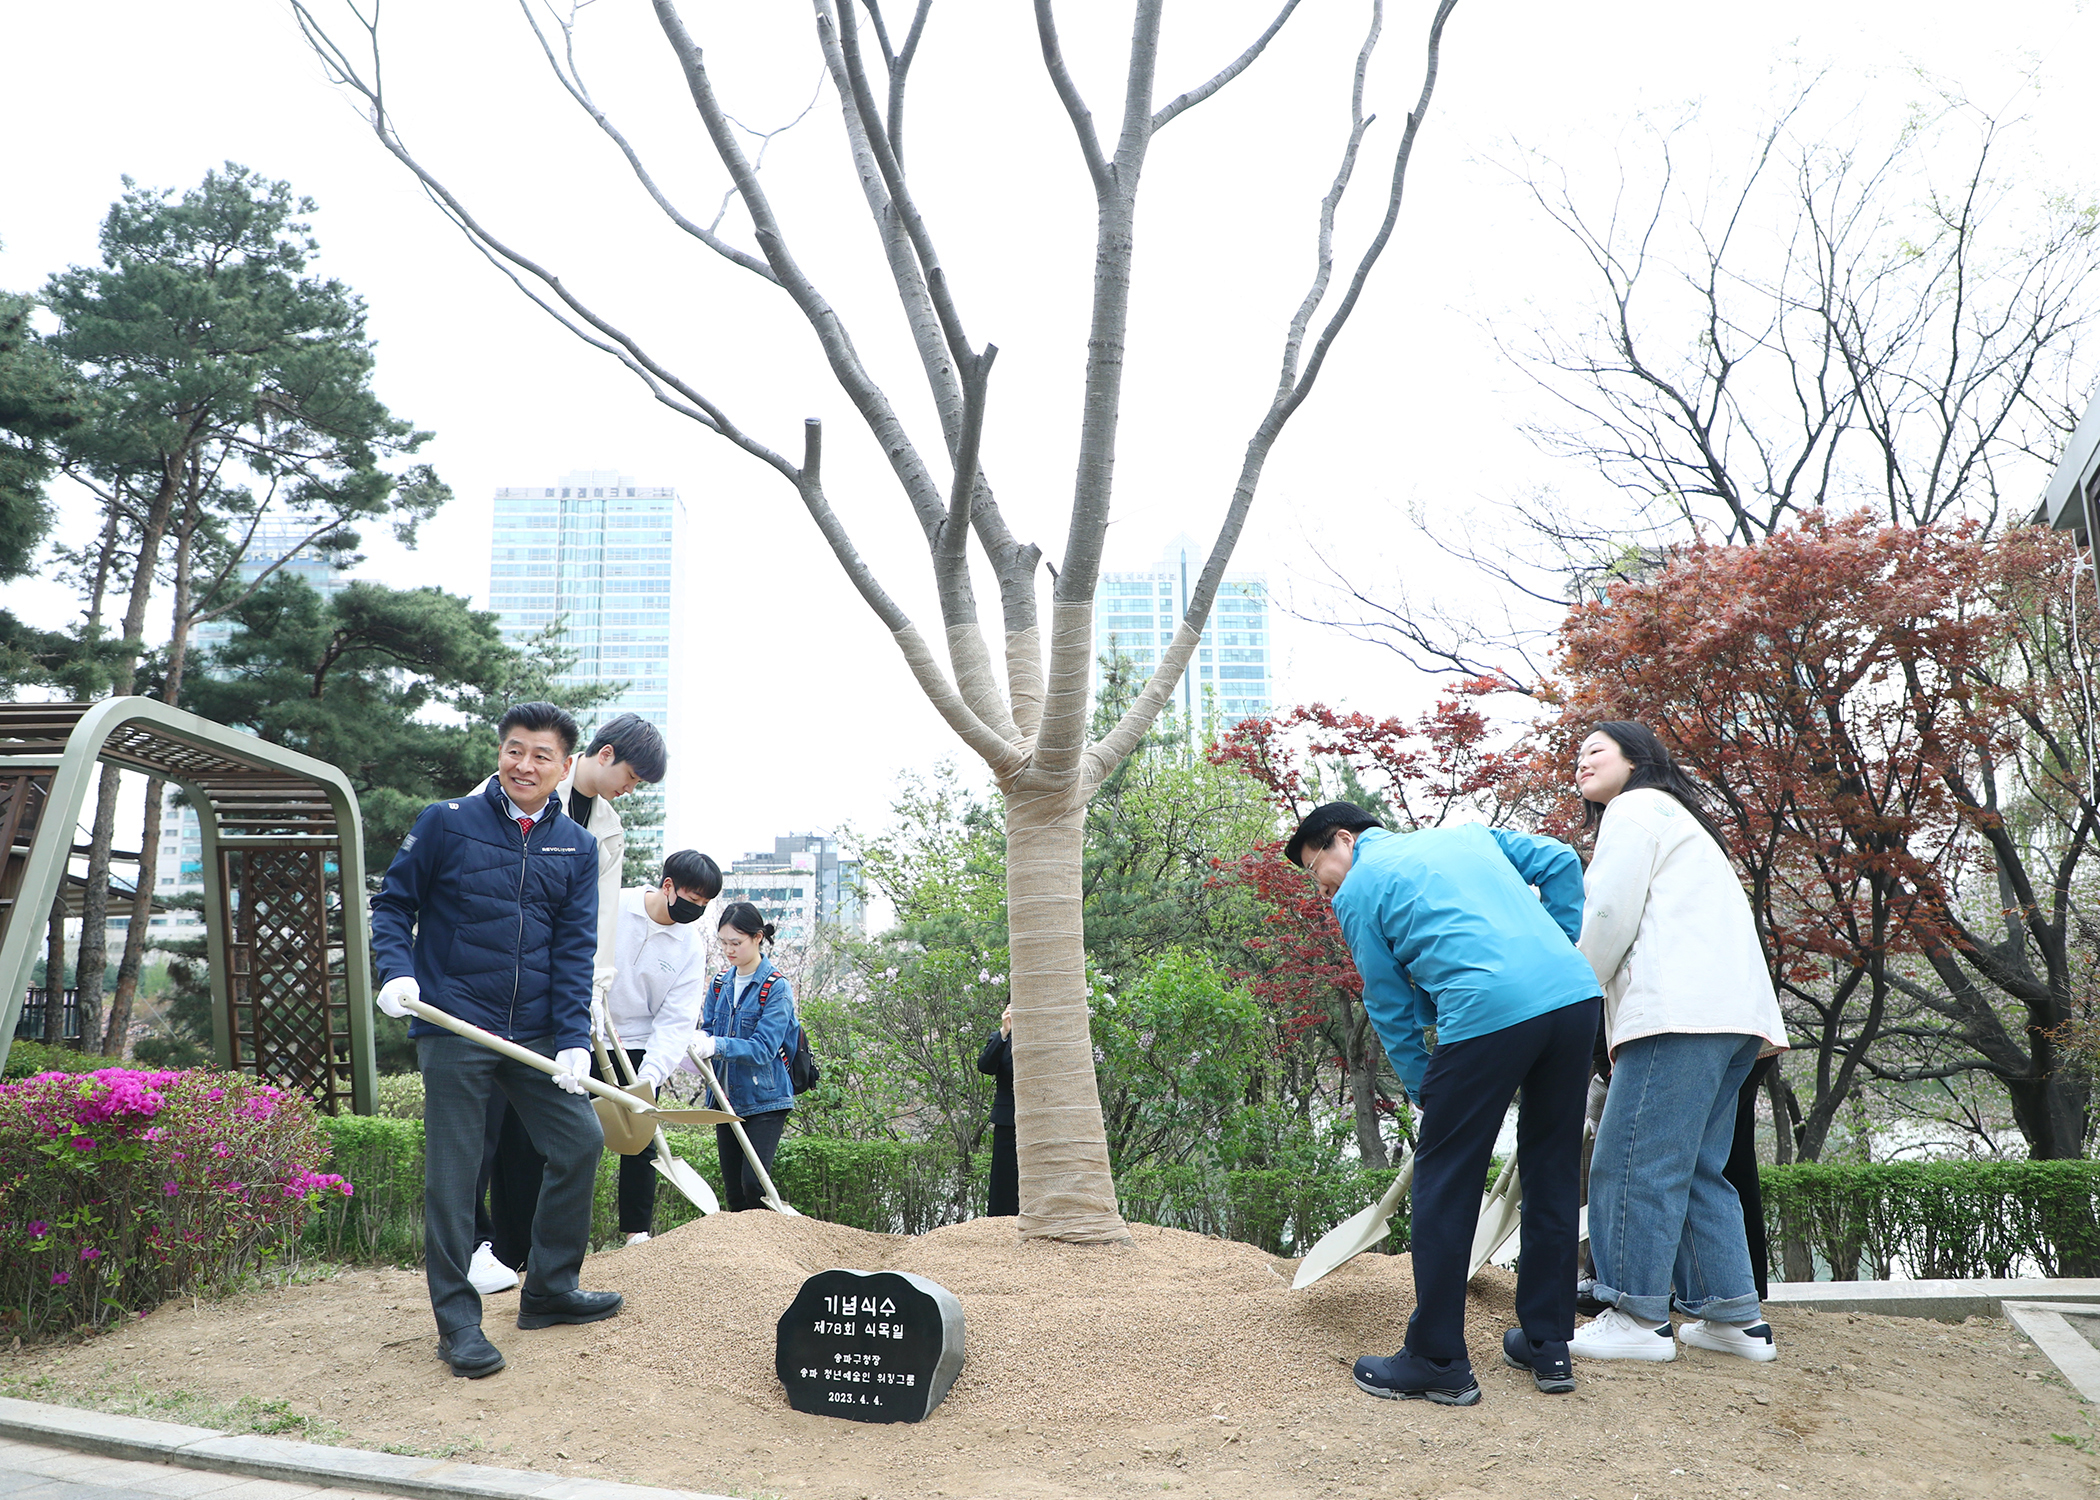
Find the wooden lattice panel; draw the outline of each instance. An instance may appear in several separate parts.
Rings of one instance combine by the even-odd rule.
[[[0,933],[5,931],[26,866],[28,850],[50,788],[51,773],[47,771],[0,771]]]
[[[224,891],[239,891],[228,954],[231,1033],[235,1041],[235,1065],[283,1087],[304,1092],[328,1112],[348,1112],[352,1099],[350,1020],[340,947],[329,943],[330,913],[326,873],[327,849],[304,848],[235,850],[223,852]]]

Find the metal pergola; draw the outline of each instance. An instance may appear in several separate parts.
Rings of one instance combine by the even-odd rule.
[[[215,1062],[306,1093],[328,1112],[373,1112],[375,1087],[369,944],[359,812],[354,791],[338,768],[145,697],[126,696],[95,703],[0,704],[0,934],[0,1063],[4,1063],[54,898],[73,854],[75,829],[104,763],[118,765],[181,786],[200,819]]]

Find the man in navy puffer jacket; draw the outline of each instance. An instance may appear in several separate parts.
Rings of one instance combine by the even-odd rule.
[[[373,949],[382,986],[378,1004],[388,1015],[408,1015],[403,997],[423,1002],[555,1060],[563,1070],[553,1078],[417,1017],[410,1027],[424,1080],[426,1276],[439,1331],[438,1355],[464,1377],[492,1375],[505,1361],[481,1331],[481,1301],[468,1278],[473,1246],[473,1202],[491,1090],[503,1090],[547,1161],[518,1321],[521,1328],[596,1321],[620,1310],[619,1294],[578,1290],[578,1271],[587,1246],[593,1184],[604,1137],[579,1080],[589,1067],[589,1009],[597,935],[597,853],[592,835],[565,814],[554,791],[565,775],[579,735],[573,718],[551,703],[512,706],[499,724],[499,771],[478,794],[429,805],[417,819],[372,902]]]

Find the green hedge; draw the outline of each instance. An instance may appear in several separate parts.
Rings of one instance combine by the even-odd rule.
[[[126,1068],[134,1066],[121,1058],[112,1058],[17,1038],[10,1047],[4,1069],[0,1071],[0,1079],[15,1081],[46,1072],[61,1072],[74,1075],[94,1072],[106,1068]]]
[[[1897,1266],[1916,1277],[2003,1277],[2026,1271],[2052,1276],[2100,1275],[2100,1162],[1934,1162],[1764,1167],[1761,1175],[1775,1278],[1784,1279],[1783,1247],[1791,1239],[1838,1279],[1883,1279]],[[1118,1176],[1120,1207],[1126,1218],[1252,1243],[1276,1255],[1294,1255],[1386,1191],[1393,1172],[1345,1166],[1313,1174],[1280,1170],[1230,1172],[1196,1167],[1138,1168]],[[982,1202],[984,1157],[966,1182],[945,1151],[931,1143],[788,1136],[781,1144],[773,1175],[788,1200],[811,1217],[878,1232],[915,1234],[974,1215]],[[334,1167],[357,1187],[353,1199],[329,1201],[305,1231],[306,1248],[335,1258],[415,1263],[421,1257],[421,1123],[413,1120],[339,1117],[318,1122],[336,1149]],[[591,1243],[598,1249],[616,1242],[616,1157],[600,1162]],[[672,1129],[671,1144],[720,1194],[721,1185],[712,1131]],[[699,1215],[668,1183],[659,1183],[656,1220],[659,1233]],[[1384,1249],[1403,1252],[1408,1242],[1408,1204],[1402,1201]]]
[[[956,1209],[956,1185],[940,1151],[924,1143],[789,1137],[781,1143],[771,1175],[790,1203],[810,1217],[878,1232],[916,1234],[968,1215]],[[422,1254],[422,1123],[418,1120],[343,1116],[319,1122],[334,1147],[334,1170],[351,1179],[354,1197],[330,1204],[308,1227],[302,1243],[308,1252],[338,1259],[418,1264]],[[601,1160],[595,1187],[591,1245],[595,1250],[619,1242],[616,1205],[618,1157],[608,1151]],[[692,1164],[720,1197],[723,1191],[712,1130],[671,1128],[666,1133],[674,1153]],[[658,1181],[655,1228],[659,1233],[700,1216],[700,1211],[666,1182]]]
[[[1789,1239],[1809,1250],[1836,1280],[1886,1279],[1894,1266],[1917,1278],[2006,1277],[2020,1273],[2080,1277],[2100,1274],[2100,1162],[2074,1161],[1942,1162],[1853,1165],[1805,1164],[1763,1167],[1760,1175],[1775,1277],[1783,1275],[1783,1248]]]
[[[1118,1175],[1119,1206],[1125,1218],[1254,1244],[1281,1257],[1301,1254],[1333,1227],[1383,1196],[1395,1172],[1345,1165],[1312,1176],[1295,1170],[1223,1170],[1196,1167],[1138,1168]],[[1384,1252],[1397,1253],[1408,1246],[1409,1206],[1404,1198],[1393,1216]]]

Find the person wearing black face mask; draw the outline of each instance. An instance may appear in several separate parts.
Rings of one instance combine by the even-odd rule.
[[[640,1078],[658,1089],[677,1067],[698,1025],[705,991],[707,935],[696,923],[722,887],[722,876],[714,861],[698,851],[682,850],[667,857],[658,884],[622,891],[615,935],[615,974],[604,1003],[612,1027]],[[630,1245],[650,1238],[658,1173],[652,1168],[655,1146],[639,1154],[621,1157],[618,1186],[618,1222]]]

